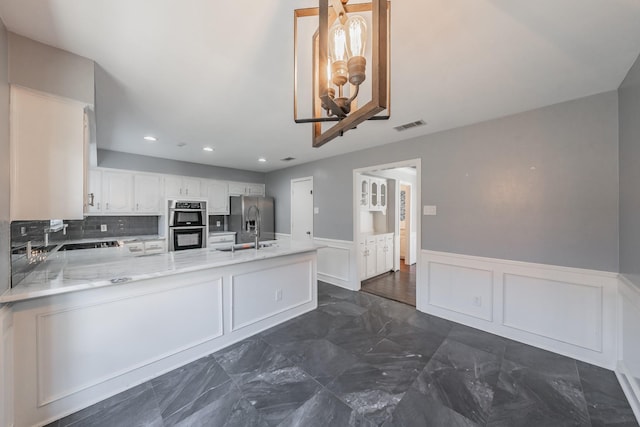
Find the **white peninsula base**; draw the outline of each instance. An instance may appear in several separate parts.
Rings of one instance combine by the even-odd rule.
[[[11,303],[13,347],[13,420],[16,427],[42,425],[67,415],[252,335],[317,307],[316,248],[305,252],[231,265],[174,274],[117,285],[55,295]]]

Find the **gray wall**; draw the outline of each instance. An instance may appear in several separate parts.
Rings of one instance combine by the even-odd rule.
[[[102,167],[158,173],[162,173],[196,177],[258,183],[265,183],[265,174],[260,172],[255,172],[180,161],[153,157],[120,152],[108,150],[98,149],[98,166]]]
[[[640,56],[629,72],[619,89],[620,161],[620,271],[640,285],[640,164]]]
[[[314,218],[314,233],[316,237],[352,240],[352,169],[416,158],[422,159],[422,204],[438,205],[438,216],[422,217],[422,248],[457,253],[618,272],[618,138],[617,93],[613,91],[482,123],[318,161],[270,173],[266,177],[267,192],[276,198],[276,232],[290,233],[290,179],[307,176],[314,176],[314,203],[321,210]]]
[[[13,33],[9,33],[9,82],[53,94],[81,101],[94,105],[94,62],[86,58],[38,42]]]
[[[9,172],[10,168],[9,157],[9,97],[8,74],[8,51],[7,32],[1,19],[0,22],[0,293],[9,288],[10,284],[10,254],[9,201],[10,189]]]

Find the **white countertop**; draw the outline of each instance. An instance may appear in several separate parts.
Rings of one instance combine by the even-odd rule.
[[[271,246],[259,250],[251,249],[226,252],[208,248],[174,252],[143,256],[132,256],[126,247],[92,249],[56,252],[51,253],[48,258],[15,287],[8,290],[0,296],[0,303],[16,302],[29,299],[118,284],[181,273],[254,261],[316,250],[319,246],[309,242],[300,242],[278,241]]]

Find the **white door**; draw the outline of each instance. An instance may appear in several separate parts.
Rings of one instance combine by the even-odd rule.
[[[199,179],[183,177],[183,184],[182,193],[184,196],[200,198],[201,196],[201,183]]]
[[[309,240],[313,238],[313,177],[305,177],[307,178],[296,179],[291,181],[291,240]]]

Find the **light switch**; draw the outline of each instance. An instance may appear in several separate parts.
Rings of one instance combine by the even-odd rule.
[[[314,207],[314,214],[319,214],[319,207]]]
[[[423,215],[437,215],[437,207],[434,205],[427,205],[423,206]]]

